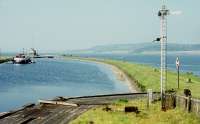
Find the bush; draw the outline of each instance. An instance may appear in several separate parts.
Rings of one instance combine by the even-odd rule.
[[[117,102],[124,103],[128,103],[128,100],[126,99],[119,99],[119,101]]]

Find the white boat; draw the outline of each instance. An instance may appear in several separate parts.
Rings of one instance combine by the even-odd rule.
[[[28,64],[32,63],[31,58],[32,57],[27,56],[24,54],[19,54],[15,56],[12,61],[13,61],[14,64]]]

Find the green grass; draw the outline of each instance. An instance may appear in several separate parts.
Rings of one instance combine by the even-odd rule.
[[[142,90],[140,91],[145,91],[148,89],[153,89],[153,91],[161,92],[160,91],[160,69],[148,65],[140,64],[133,63],[124,61],[116,60],[115,60],[103,59],[105,60],[93,58],[88,58],[70,57],[70,58],[83,60],[90,61],[94,61],[101,62],[113,65],[117,67],[123,71],[127,76],[134,81],[137,86]],[[183,90],[186,89],[186,88],[191,90],[192,96],[196,98],[200,98],[200,77],[198,76],[196,76],[190,73],[181,73],[180,76],[180,87],[181,88],[177,89],[177,74],[176,72],[168,71],[167,76],[167,81],[166,88],[169,90],[173,89],[177,91],[177,93],[183,95]],[[191,83],[188,83],[188,79],[191,78]]]
[[[69,124],[90,124],[90,122],[95,122],[92,124],[200,124],[200,118],[195,115],[196,114],[186,112],[180,108],[177,107],[176,109],[166,111],[166,112],[161,111],[160,106],[160,101],[155,104],[151,105],[149,109],[146,108],[146,100],[142,100],[130,101],[125,100],[121,100],[109,106],[112,110],[111,112],[107,112],[102,110],[106,106],[97,107],[99,108],[92,109],[82,115],[75,120]],[[151,66],[133,63],[115,60],[106,60],[91,58],[82,58],[74,57],[77,59],[102,62],[113,65],[117,67],[122,70],[125,74],[131,78],[142,91],[146,91],[148,89],[153,89],[153,91],[160,91],[160,72],[158,68],[151,67]],[[183,90],[186,88],[190,89],[193,97],[200,98],[200,77],[189,74],[180,73],[180,89],[177,89],[177,76],[176,72],[168,71],[167,76],[167,89],[176,89],[179,94],[183,94]],[[141,112],[140,114],[130,113],[128,114],[123,112],[124,106],[128,106],[131,105],[138,106]],[[188,83],[188,78],[191,78],[191,83]]]
[[[112,110],[112,111],[107,112],[102,109],[106,107],[105,106],[97,107],[99,108],[92,109],[80,116],[75,120],[70,123],[71,124],[89,124],[93,121],[93,124],[199,124],[200,122],[200,118],[191,113],[187,113],[182,110],[178,108],[164,112],[160,111],[160,102],[151,105],[151,106],[148,110],[146,107],[146,100],[142,99],[143,100],[137,100],[125,102],[121,101],[119,101],[109,106]],[[138,107],[141,112],[139,114],[131,113],[125,113],[124,111],[124,107],[127,106],[131,106],[129,105],[133,105]]]
[[[153,91],[160,91],[160,72],[158,68],[155,68],[150,66],[139,64],[138,64],[127,62],[112,60],[103,60],[103,62],[114,65],[116,66],[127,74],[131,79],[135,81],[138,86],[142,91],[146,91],[148,89],[153,89]],[[180,74],[180,88],[181,89],[177,90],[177,73],[175,72],[168,71],[167,76],[167,86],[166,84],[167,89],[176,89],[178,93],[183,94],[183,90],[186,88],[190,89],[192,93],[192,96],[195,97],[200,98],[200,77],[190,74]],[[192,83],[188,83],[188,78],[191,78]]]

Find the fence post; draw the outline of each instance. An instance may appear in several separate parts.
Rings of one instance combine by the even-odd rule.
[[[176,92],[173,96],[173,101],[174,99],[173,104],[173,108],[176,108],[177,104],[177,101]]]
[[[152,89],[148,89],[147,92],[148,97],[147,98],[147,107],[148,109],[153,100],[153,94]]]
[[[188,100],[186,96],[185,103],[185,110],[187,110],[188,102]]]
[[[191,110],[191,96],[189,96],[187,102],[187,111],[190,112]]]
[[[199,106],[196,102],[196,112],[198,116],[199,110]]]
[[[191,109],[191,97],[192,95],[190,90],[188,89],[184,89],[184,93],[187,98],[186,100],[185,98],[185,108],[189,113]]]

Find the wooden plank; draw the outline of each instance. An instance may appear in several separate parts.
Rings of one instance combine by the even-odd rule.
[[[67,116],[68,116],[68,113],[74,109],[78,107],[66,106],[64,106],[62,107],[57,110],[57,109],[50,114],[43,118],[37,119],[35,120],[31,123],[29,124],[36,124],[34,123],[43,124],[55,124],[60,122],[58,121],[60,121]]]
[[[80,115],[90,109],[96,106],[93,105],[82,105],[77,108],[73,110],[68,113],[68,116],[67,116],[58,123],[62,124],[66,124],[75,119]]]
[[[77,107],[78,105],[73,103],[69,103],[65,102],[57,101],[43,100],[38,100],[39,103],[42,104],[40,103],[45,104],[52,104],[59,105],[72,106]]]

